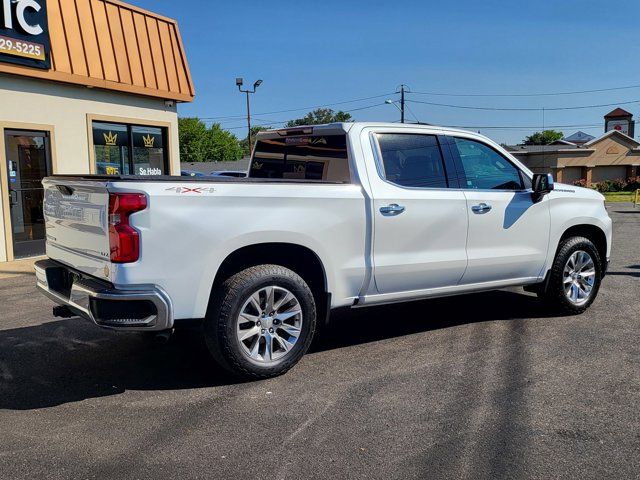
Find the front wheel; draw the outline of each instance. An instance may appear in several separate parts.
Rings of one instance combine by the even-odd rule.
[[[293,271],[279,265],[258,265],[235,274],[215,289],[205,323],[205,340],[212,355],[219,365],[235,375],[250,378],[267,378],[285,373],[299,361],[311,344],[316,326],[316,309],[313,294],[304,280]]]
[[[540,296],[559,309],[567,313],[576,314],[584,312],[594,301],[599,290],[602,278],[602,263],[599,253],[592,241],[584,237],[571,237],[562,241],[552,267],[547,288]]]

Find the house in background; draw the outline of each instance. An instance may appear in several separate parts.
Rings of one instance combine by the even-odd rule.
[[[535,173],[552,173],[555,181],[570,184],[583,179],[588,185],[606,180],[625,179],[640,175],[640,142],[633,138],[635,124],[631,113],[618,108],[605,116],[605,133],[597,138],[580,131],[548,145],[520,145],[508,146],[507,149]]]
[[[594,136],[581,131],[579,131],[563,139],[564,141],[580,146],[594,139]]]

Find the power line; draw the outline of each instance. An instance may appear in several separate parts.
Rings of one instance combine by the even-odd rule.
[[[395,94],[393,93],[385,93],[385,94],[366,97],[338,102],[329,103],[325,104],[312,106],[296,108],[254,114],[254,116],[271,115],[269,114],[286,113],[299,111],[306,110],[310,110],[327,107],[352,103],[385,97]],[[199,117],[203,120],[229,119],[240,118],[245,118],[242,116],[226,116],[224,117]],[[355,109],[349,110],[354,111]]]
[[[468,94],[460,93],[426,92],[413,91],[411,93],[419,95],[438,96],[461,97],[528,97],[551,96],[556,96],[573,95],[604,92],[616,91],[640,88],[640,85],[632,85],[628,86],[606,88],[576,91],[556,92],[535,93],[525,94],[486,94],[472,93]]]
[[[364,110],[381,106],[386,104],[384,103],[376,103],[378,104],[369,105],[361,107],[358,107],[346,110],[343,112],[348,113]],[[272,120],[256,115],[252,115],[252,117],[262,121],[266,124],[272,123],[275,124],[283,124],[288,122],[289,120],[282,121],[280,120]],[[217,123],[222,124],[234,122],[237,122],[241,119],[219,121],[211,120],[206,120],[206,119],[211,117],[204,117],[200,119],[205,119],[206,123]],[[231,128],[236,128],[234,127],[228,127]]]
[[[407,100],[407,102],[443,107],[452,108],[489,111],[537,111],[535,112],[550,111],[573,110],[607,107],[640,103],[640,100],[636,100],[623,102],[618,102],[605,104],[589,105],[569,107],[542,107],[538,108],[526,107],[484,107],[464,105],[448,104],[421,101],[417,100]]]
[[[533,130],[541,128],[548,129],[564,129],[573,128],[588,129],[603,128],[603,125],[599,124],[595,124],[591,125],[546,125],[542,128],[541,125],[531,126],[507,126],[489,125],[485,126],[471,125],[438,125],[440,126],[449,128],[472,129],[482,129],[486,130],[490,129],[501,130]]]

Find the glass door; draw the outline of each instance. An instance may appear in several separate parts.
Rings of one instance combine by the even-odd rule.
[[[45,227],[43,211],[43,187],[41,183],[42,179],[51,173],[49,133],[44,132],[5,130],[5,140],[10,202],[10,212],[14,257],[19,258],[45,254]]]

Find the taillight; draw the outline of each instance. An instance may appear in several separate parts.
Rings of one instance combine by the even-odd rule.
[[[146,209],[147,205],[147,200],[145,194],[129,193],[111,193],[109,196],[109,218],[110,259],[114,263],[128,263],[137,261],[139,258],[139,232],[129,225],[129,216],[134,213]]]

